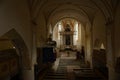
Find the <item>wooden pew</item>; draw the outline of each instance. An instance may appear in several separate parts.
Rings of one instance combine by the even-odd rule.
[[[74,71],[75,80],[102,80],[102,78],[96,73],[95,73],[93,69],[89,68],[82,68],[80,69],[76,69],[72,70]]]

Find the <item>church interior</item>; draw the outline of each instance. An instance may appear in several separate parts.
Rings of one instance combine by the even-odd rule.
[[[120,80],[120,34],[120,0],[0,0],[0,80]]]

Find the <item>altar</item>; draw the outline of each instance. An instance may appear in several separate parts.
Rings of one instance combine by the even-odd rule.
[[[73,32],[68,24],[65,29],[65,30],[60,32],[60,42],[61,46],[60,44],[60,49],[64,50],[68,49],[67,50],[69,49],[72,50],[74,47],[73,43],[73,39],[74,31]]]

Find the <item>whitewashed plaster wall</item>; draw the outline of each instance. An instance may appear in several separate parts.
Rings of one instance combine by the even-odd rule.
[[[120,32],[120,9],[119,11],[120,7],[120,3],[119,6],[118,5],[117,10],[115,16],[115,26],[114,33],[115,31],[114,35],[115,37],[114,41],[115,45],[114,44],[115,48],[115,56],[118,57],[119,56],[120,58],[120,34],[119,36]]]
[[[92,29],[93,33],[93,42],[94,48],[97,48],[95,47],[100,48],[102,42],[106,48],[106,29],[105,22],[105,18],[102,13],[98,12],[97,12],[94,19],[93,24],[93,29],[92,27],[93,31]],[[95,42],[96,38],[97,40],[97,46],[95,46],[96,43]]]
[[[43,13],[41,12],[38,17],[37,19],[36,32],[37,43],[37,47],[39,47],[43,46],[46,42],[46,40],[48,36],[47,37],[47,32],[49,32],[47,27],[45,17]]]
[[[56,25],[53,30],[53,41],[54,39],[57,43],[57,48],[60,48],[60,46],[62,43],[62,41],[61,43],[62,39],[61,40],[60,42],[60,39],[58,37],[58,32],[59,34],[58,27],[57,25]]]
[[[85,25],[81,24],[81,46],[85,46]]]
[[[30,17],[28,5],[27,0],[3,0],[0,4],[0,36],[1,36],[10,30],[14,28],[21,36],[25,42],[26,46],[27,44],[28,49],[30,52],[31,54],[31,50],[32,44],[31,45],[32,41],[32,33],[31,28]]]
[[[33,48],[32,44],[33,46],[32,42],[33,44],[32,39],[32,33],[31,18],[29,9],[28,2],[27,0],[3,0],[1,1],[0,2],[0,36],[4,35],[4,34],[13,29],[20,35],[25,43],[25,44],[27,48],[28,52],[25,52],[23,49],[24,53],[24,54],[27,58],[24,57],[22,66],[27,66],[23,68],[25,69],[21,71],[24,73],[22,74],[24,79],[25,80],[34,80],[34,72],[33,65],[31,65],[32,57],[32,49],[33,51],[32,47]]]
[[[86,60],[90,62],[90,64],[92,60],[91,51],[92,46],[91,41],[92,43],[91,38],[92,40],[91,31],[91,27],[90,23],[86,23],[86,32],[85,36],[86,42],[85,41],[86,45],[85,44],[86,48]]]
[[[81,24],[79,22],[78,31],[78,36],[77,47],[80,52],[81,44]]]

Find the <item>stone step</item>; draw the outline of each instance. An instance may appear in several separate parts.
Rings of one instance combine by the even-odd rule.
[[[52,74],[48,73],[45,75],[54,76],[65,76],[65,74],[63,74],[57,73],[59,74],[54,73]]]
[[[66,79],[66,76],[45,76],[44,79]]]
[[[45,80],[68,80],[66,79],[42,79]]]

